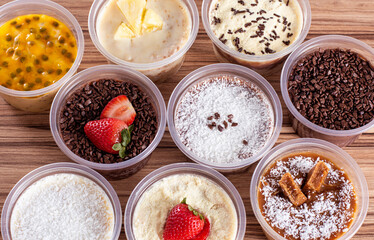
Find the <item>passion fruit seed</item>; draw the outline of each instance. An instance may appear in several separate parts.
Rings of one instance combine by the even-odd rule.
[[[25,83],[25,79],[23,78],[22,77],[19,81],[19,84],[23,85]]]
[[[39,33],[43,33],[46,32],[47,29],[45,27],[41,27],[39,31],[41,32]]]
[[[49,69],[47,72],[49,73],[47,74],[51,74],[55,72],[54,71],[53,69]]]
[[[48,61],[49,57],[46,55],[42,55],[42,60],[44,61]]]
[[[37,83],[42,83],[42,79],[40,78],[36,78],[35,81]]]
[[[72,56],[72,53],[68,52],[67,54],[66,52],[66,57],[69,58],[73,57]]]
[[[44,84],[45,88],[46,87],[50,85],[50,81],[46,81]]]
[[[12,40],[12,38],[10,34],[7,34],[6,37],[6,41],[8,41],[8,42]]]
[[[27,44],[31,46],[35,45],[35,42],[33,41],[28,41]]]
[[[55,20],[52,24],[53,26],[57,28],[59,25],[60,24],[56,21]]]
[[[12,84],[12,80],[8,80],[6,83],[6,85],[11,86]]]
[[[52,43],[54,42],[48,41],[47,44],[48,47],[53,47],[54,44]]]
[[[18,74],[22,72],[22,69],[21,68],[17,68],[16,71]]]
[[[30,33],[35,33],[36,31],[36,29],[34,28],[30,28]]]
[[[12,79],[16,77],[16,74],[12,72],[10,75],[10,76]]]
[[[61,44],[65,43],[65,38],[63,36],[59,36],[58,39],[59,43],[61,43]]]
[[[40,33],[39,35],[38,33],[35,37],[36,40],[39,40],[41,37]]]
[[[56,72],[57,75],[59,75],[63,72],[62,71],[61,69],[57,69]]]
[[[16,25],[17,23],[17,21],[13,21],[12,20],[11,25]]]
[[[12,48],[10,48],[5,52],[9,55],[13,55],[14,53],[14,49]]]
[[[35,20],[39,20],[41,18],[38,16],[33,16],[34,21]]]
[[[2,64],[2,66],[7,67],[8,67],[8,62],[4,61]]]
[[[32,71],[32,67],[31,66],[27,66],[26,69],[27,72],[31,72]]]
[[[21,28],[22,26],[22,24],[19,24],[15,26],[17,29]]]
[[[29,23],[28,24],[32,21],[29,19],[24,20],[27,22],[25,23]]]
[[[40,60],[39,59],[35,59],[34,62],[35,65],[39,65],[40,64]]]
[[[27,59],[25,57],[21,57],[20,60],[21,64],[22,63]]]
[[[67,51],[66,49],[62,49],[61,53],[64,55],[68,52]]]
[[[40,74],[42,74],[44,71],[44,69],[42,68],[40,68],[36,71]]]

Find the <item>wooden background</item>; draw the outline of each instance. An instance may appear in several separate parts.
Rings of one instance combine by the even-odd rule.
[[[8,194],[17,181],[32,170],[44,165],[57,162],[71,162],[57,147],[50,132],[48,118],[48,113],[36,114],[31,114],[20,111],[13,108],[0,98],[0,206],[1,209]],[[313,38],[325,34],[342,34],[351,36],[359,39],[374,47],[374,7],[373,0],[310,0],[312,8],[313,19],[311,29],[307,39]],[[362,169],[368,182],[370,193],[370,205],[368,214],[363,225],[353,239],[374,239],[374,129],[362,135],[354,144],[344,149],[355,158]],[[128,197],[138,182],[152,171],[162,166],[173,163],[190,161],[177,148],[173,142],[167,129],[164,137],[146,167],[135,175],[127,179],[111,182],[119,197],[124,211]],[[187,54],[186,61],[179,73],[166,82],[158,85],[167,103],[173,90],[179,81],[190,72],[200,67],[217,62],[212,49],[210,41],[201,24],[199,33],[195,43]],[[86,47],[82,64],[78,70],[82,70],[94,66],[107,63],[105,59],[96,49],[90,39],[87,24],[89,10],[93,0],[55,0],[73,13],[81,24],[85,38]],[[253,214],[250,204],[249,190],[251,177],[256,165],[252,165],[246,173],[226,175],[238,189],[243,199],[246,208],[247,216],[246,239],[266,239]],[[282,102],[285,117],[282,131],[277,144],[293,139],[298,137],[290,125],[285,107]],[[280,96],[279,73],[267,77]],[[123,229],[119,239],[126,239]],[[196,3],[200,9],[202,0],[197,0]],[[10,1],[0,0],[1,5]]]

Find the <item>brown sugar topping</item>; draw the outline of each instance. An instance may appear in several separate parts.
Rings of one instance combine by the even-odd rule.
[[[299,206],[306,202],[307,200],[306,196],[304,194],[301,190],[297,183],[294,180],[292,176],[288,171],[286,174],[284,174],[279,182],[279,184],[283,192],[295,206]]]
[[[318,162],[310,171],[308,174],[308,179],[303,189],[305,193],[305,191],[320,191],[322,184],[327,176],[329,171],[329,169],[325,163],[323,162]]]

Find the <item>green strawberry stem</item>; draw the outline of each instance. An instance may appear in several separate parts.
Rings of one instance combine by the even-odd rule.
[[[128,145],[131,141],[131,134],[134,128],[134,125],[130,125],[129,127],[122,130],[121,133],[122,142],[114,144],[111,148],[115,151],[119,151],[119,156],[122,158],[126,157],[128,154],[126,153],[126,149]]]
[[[188,207],[189,211],[194,212],[192,213],[196,216],[199,216],[201,220],[204,220],[204,216],[189,205],[188,205],[186,201],[186,196],[181,202],[182,204],[186,204]]]

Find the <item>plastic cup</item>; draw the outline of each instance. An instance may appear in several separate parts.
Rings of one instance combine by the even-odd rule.
[[[2,212],[1,219],[1,226],[2,238],[5,240],[12,240],[11,231],[11,218],[13,209],[20,196],[22,195],[24,191],[34,183],[43,178],[51,175],[64,173],[80,175],[91,180],[101,187],[108,197],[112,205],[114,214],[114,223],[113,234],[111,240],[117,240],[120,234],[122,225],[122,214],[121,205],[117,194],[111,185],[106,179],[96,172],[89,168],[84,166],[72,163],[56,163],[52,164],[49,164],[32,171],[22,178],[13,188],[5,201]]]
[[[136,240],[133,231],[133,217],[136,206],[143,193],[147,191],[154,183],[168,176],[180,174],[192,174],[201,176],[207,178],[215,183],[225,191],[232,201],[237,213],[237,223],[238,221],[236,240],[241,240],[244,238],[246,226],[246,214],[244,205],[241,196],[234,186],[226,177],[214,170],[207,167],[192,163],[178,163],[174,164],[171,164],[160,168],[147,175],[134,189],[127,203],[124,218],[124,224],[126,235],[128,240]]]
[[[323,139],[333,143],[341,147],[344,147],[354,142],[361,134],[374,126],[374,120],[362,127],[350,130],[333,130],[322,127],[311,122],[299,113],[291,101],[288,91],[288,84],[289,76],[293,68],[301,58],[313,52],[326,49],[334,49],[338,48],[343,49],[350,50],[357,53],[362,57],[370,62],[374,67],[374,50],[366,44],[356,39],[350,37],[337,35],[324,35],[326,36],[317,37],[304,43],[291,54],[285,63],[281,74],[281,78],[280,82],[283,99],[290,113],[289,116],[293,127],[299,136]]]
[[[227,62],[239,64],[250,68],[256,71],[262,75],[268,75],[274,72],[280,68],[287,56],[297,48],[305,39],[309,31],[311,23],[311,8],[308,0],[297,0],[299,3],[302,10],[303,19],[303,23],[301,32],[297,40],[288,47],[278,52],[273,54],[263,55],[253,55],[255,56],[240,53],[234,49],[229,48],[228,46],[222,43],[216,35],[212,31],[210,22],[209,17],[209,12],[212,0],[203,0],[202,9],[202,20],[205,30],[213,44],[213,48],[217,59],[221,62]]]
[[[252,209],[265,234],[269,240],[287,240],[278,234],[266,221],[260,210],[258,200],[258,191],[259,181],[264,172],[277,160],[294,153],[309,152],[319,154],[332,160],[337,166],[345,171],[354,185],[358,204],[356,215],[352,224],[346,233],[339,238],[341,240],[351,239],[361,226],[366,216],[368,210],[369,202],[368,188],[366,180],[362,171],[353,158],[347,153],[337,146],[322,140],[305,138],[303,139],[297,139],[288,141],[281,144],[274,148],[268,153],[264,157],[259,163],[254,172],[251,180],[250,193]]]
[[[279,136],[282,125],[282,110],[280,101],[275,91],[265,78],[252,70],[238,65],[221,63],[207,66],[198,69],[188,75],[177,85],[172,94],[169,101],[167,114],[169,131],[174,142],[183,153],[192,160],[203,165],[213,168],[222,172],[229,172],[240,171],[257,161],[268,151],[272,148]],[[187,91],[193,86],[209,78],[210,77],[219,76],[222,75],[226,75],[236,77],[250,83],[254,84],[261,89],[263,93],[270,101],[274,115],[274,121],[273,132],[264,147],[257,153],[251,157],[240,162],[223,164],[213,163],[198,156],[186,147],[182,142],[176,130],[174,120],[176,111],[180,101]]]
[[[78,51],[77,52],[77,56],[74,63],[68,72],[59,80],[55,83],[47,87],[41,89],[30,91],[21,91],[5,88],[7,87],[0,86],[0,95],[11,105],[21,110],[32,112],[41,112],[49,109],[55,95],[59,89],[77,70],[82,60],[84,49],[84,38],[83,33],[79,24],[75,17],[66,9],[57,3],[47,0],[17,0],[8,3],[0,7],[0,25],[18,16],[30,14],[45,14],[55,18],[67,25],[74,35],[77,42]]]
[[[86,166],[96,170],[105,176],[112,179],[118,179],[128,177],[143,168],[150,158],[152,153],[162,139],[165,130],[166,122],[166,109],[163,97],[157,87],[149,78],[138,72],[121,66],[111,65],[103,65],[87,69],[77,74],[68,81],[60,90],[57,94],[52,104],[50,115],[50,125],[52,134],[57,145],[65,155],[75,162]],[[82,158],[71,151],[66,145],[61,136],[59,121],[62,107],[64,106],[66,99],[70,94],[90,82],[102,79],[110,79],[110,78],[122,81],[130,82],[136,85],[149,96],[154,106],[157,115],[158,125],[156,136],[148,147],[138,155],[128,160],[118,163],[111,163],[109,164],[93,162]]]
[[[107,59],[111,63],[134,69],[141,72],[154,81],[163,81],[178,72],[184,61],[185,55],[195,41],[198,32],[199,26],[199,15],[197,7],[194,0],[180,0],[186,4],[186,5],[191,17],[191,32],[188,40],[182,48],[178,51],[169,57],[160,61],[149,63],[139,63],[129,62],[121,59],[113,55],[103,47],[99,40],[97,33],[97,23],[100,13],[103,8],[110,0],[95,0],[93,3],[89,14],[88,25],[90,36],[93,42],[96,47]]]

